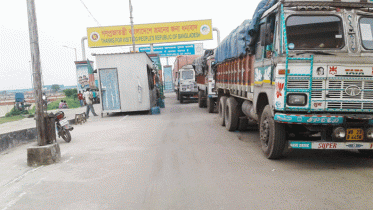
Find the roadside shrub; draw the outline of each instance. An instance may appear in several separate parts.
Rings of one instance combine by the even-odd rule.
[[[77,89],[75,88],[73,89],[67,89],[63,90],[64,93],[66,97],[75,99],[76,97],[77,99]]]
[[[6,113],[5,117],[10,117],[19,115],[28,114],[30,113],[26,110],[22,111],[21,111],[17,109],[14,108],[16,107],[13,107],[10,112]]]

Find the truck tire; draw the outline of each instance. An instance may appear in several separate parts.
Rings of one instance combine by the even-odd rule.
[[[181,104],[184,102],[183,97],[183,96],[180,92],[179,95],[179,99]]]
[[[241,131],[245,131],[248,130],[249,125],[248,120],[246,117],[239,117],[238,122],[237,130]]]
[[[264,109],[260,118],[260,140],[262,147],[262,149],[267,159],[277,159],[281,158],[285,148],[286,142],[286,135],[285,126],[284,124],[276,123],[273,118],[271,109],[269,105],[267,105]]]
[[[237,102],[234,97],[229,97],[226,102],[225,111],[225,125],[227,130],[229,131],[233,131],[237,130],[238,122],[238,107]]]
[[[225,112],[224,114],[225,109],[225,107],[224,109],[227,99],[227,97],[225,96],[221,96],[223,97],[220,97],[218,108],[218,121],[220,125],[225,126]]]
[[[203,108],[203,98],[202,100],[203,96],[203,93],[200,89],[198,92],[198,106],[199,108]]]
[[[214,99],[209,97],[207,99],[207,109],[208,113],[213,113],[214,111],[215,106]]]
[[[178,100],[180,100],[179,91],[176,91],[177,99]]]

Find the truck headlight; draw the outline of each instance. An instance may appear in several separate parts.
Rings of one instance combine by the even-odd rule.
[[[287,97],[287,104],[290,106],[305,106],[307,103],[307,95],[305,94],[288,94]]]
[[[346,130],[342,127],[337,127],[339,128],[334,129],[333,133],[335,137],[340,139],[345,138],[346,134]]]
[[[370,139],[373,139],[373,128],[370,128],[366,130],[366,137]]]

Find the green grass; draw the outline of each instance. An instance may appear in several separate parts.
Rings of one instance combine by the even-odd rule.
[[[15,115],[17,116],[5,117],[1,117],[0,120],[0,124],[6,123],[9,122],[21,120],[25,118],[24,116],[20,115]]]
[[[54,101],[48,104],[47,110],[54,110],[59,108],[59,104],[61,100],[62,100],[66,101],[67,105],[68,105],[69,109],[75,108],[79,108],[80,107],[80,103],[79,100],[67,97],[63,98],[64,99]]]
[[[20,114],[23,114],[18,111],[15,112],[12,108],[12,111],[8,113],[8,117],[0,117],[0,124],[9,122],[21,120],[25,118],[26,117]],[[79,100],[67,97],[66,97],[62,99],[62,100],[66,101],[67,105],[68,105],[69,109],[75,108],[79,108],[80,107],[80,103]],[[47,110],[54,110],[59,108],[59,104],[61,100],[57,100],[48,104]],[[29,113],[27,114],[31,115],[31,118],[35,113],[36,108],[35,106],[27,112]],[[27,113],[22,113],[25,114]]]

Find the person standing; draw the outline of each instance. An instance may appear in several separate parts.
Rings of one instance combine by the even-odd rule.
[[[96,103],[96,91],[93,90],[92,92],[93,96],[93,103]]]
[[[79,91],[78,96],[78,98],[80,102],[81,107],[84,106],[84,102],[83,93],[82,95],[81,91]]]
[[[88,120],[89,116],[89,112],[91,109],[91,111],[94,116],[98,116],[95,112],[93,105],[93,95],[91,91],[90,92],[90,88],[87,88],[87,90],[84,94],[84,98],[86,103],[87,110],[86,108],[86,117]]]

